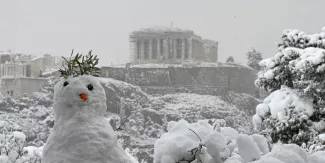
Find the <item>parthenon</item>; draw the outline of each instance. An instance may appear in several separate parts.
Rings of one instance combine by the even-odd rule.
[[[131,63],[159,63],[163,62],[172,63],[181,63],[188,60],[210,62],[217,62],[218,56],[218,42],[209,40],[202,40],[202,38],[190,30],[185,30],[177,28],[150,28],[137,31],[134,31],[130,34],[129,39],[130,46],[129,47],[130,55],[130,59]]]

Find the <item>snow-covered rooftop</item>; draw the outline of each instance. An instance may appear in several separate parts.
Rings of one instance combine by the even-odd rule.
[[[50,75],[56,72],[58,72],[59,68],[48,68],[50,69],[45,69],[44,73],[43,71],[42,74],[43,76]]]
[[[29,61],[33,61],[43,58],[42,56],[38,56],[33,58]]]

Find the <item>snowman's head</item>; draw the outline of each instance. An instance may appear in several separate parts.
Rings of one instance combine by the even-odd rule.
[[[54,107],[56,118],[62,118],[63,115],[66,118],[71,117],[77,114],[100,115],[104,115],[106,109],[106,95],[104,89],[101,85],[99,81],[96,77],[85,75],[81,75],[83,76],[70,77],[63,79],[55,85],[54,90]]]

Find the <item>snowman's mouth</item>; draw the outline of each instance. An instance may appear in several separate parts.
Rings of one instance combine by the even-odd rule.
[[[87,94],[83,93],[82,93],[78,96],[84,101],[86,101],[88,98]]]

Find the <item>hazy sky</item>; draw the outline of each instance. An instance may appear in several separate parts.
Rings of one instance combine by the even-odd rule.
[[[14,52],[32,53],[37,55],[47,53],[54,55],[69,55],[72,49],[84,53],[91,49],[99,56],[101,65],[107,65],[111,62],[118,63],[125,63],[128,58],[128,34],[133,30],[155,26],[170,26],[171,22],[177,27],[190,29],[202,37],[219,41],[219,55],[220,61],[224,61],[226,57],[232,55],[237,61],[246,62],[245,54],[252,46],[263,53],[263,57],[269,57],[275,54],[276,48],[275,42],[280,38],[283,29],[290,28],[297,28],[309,33],[321,32],[321,27],[325,26],[324,18],[325,12],[325,0],[198,0],[0,0],[0,48],[10,48]]]

